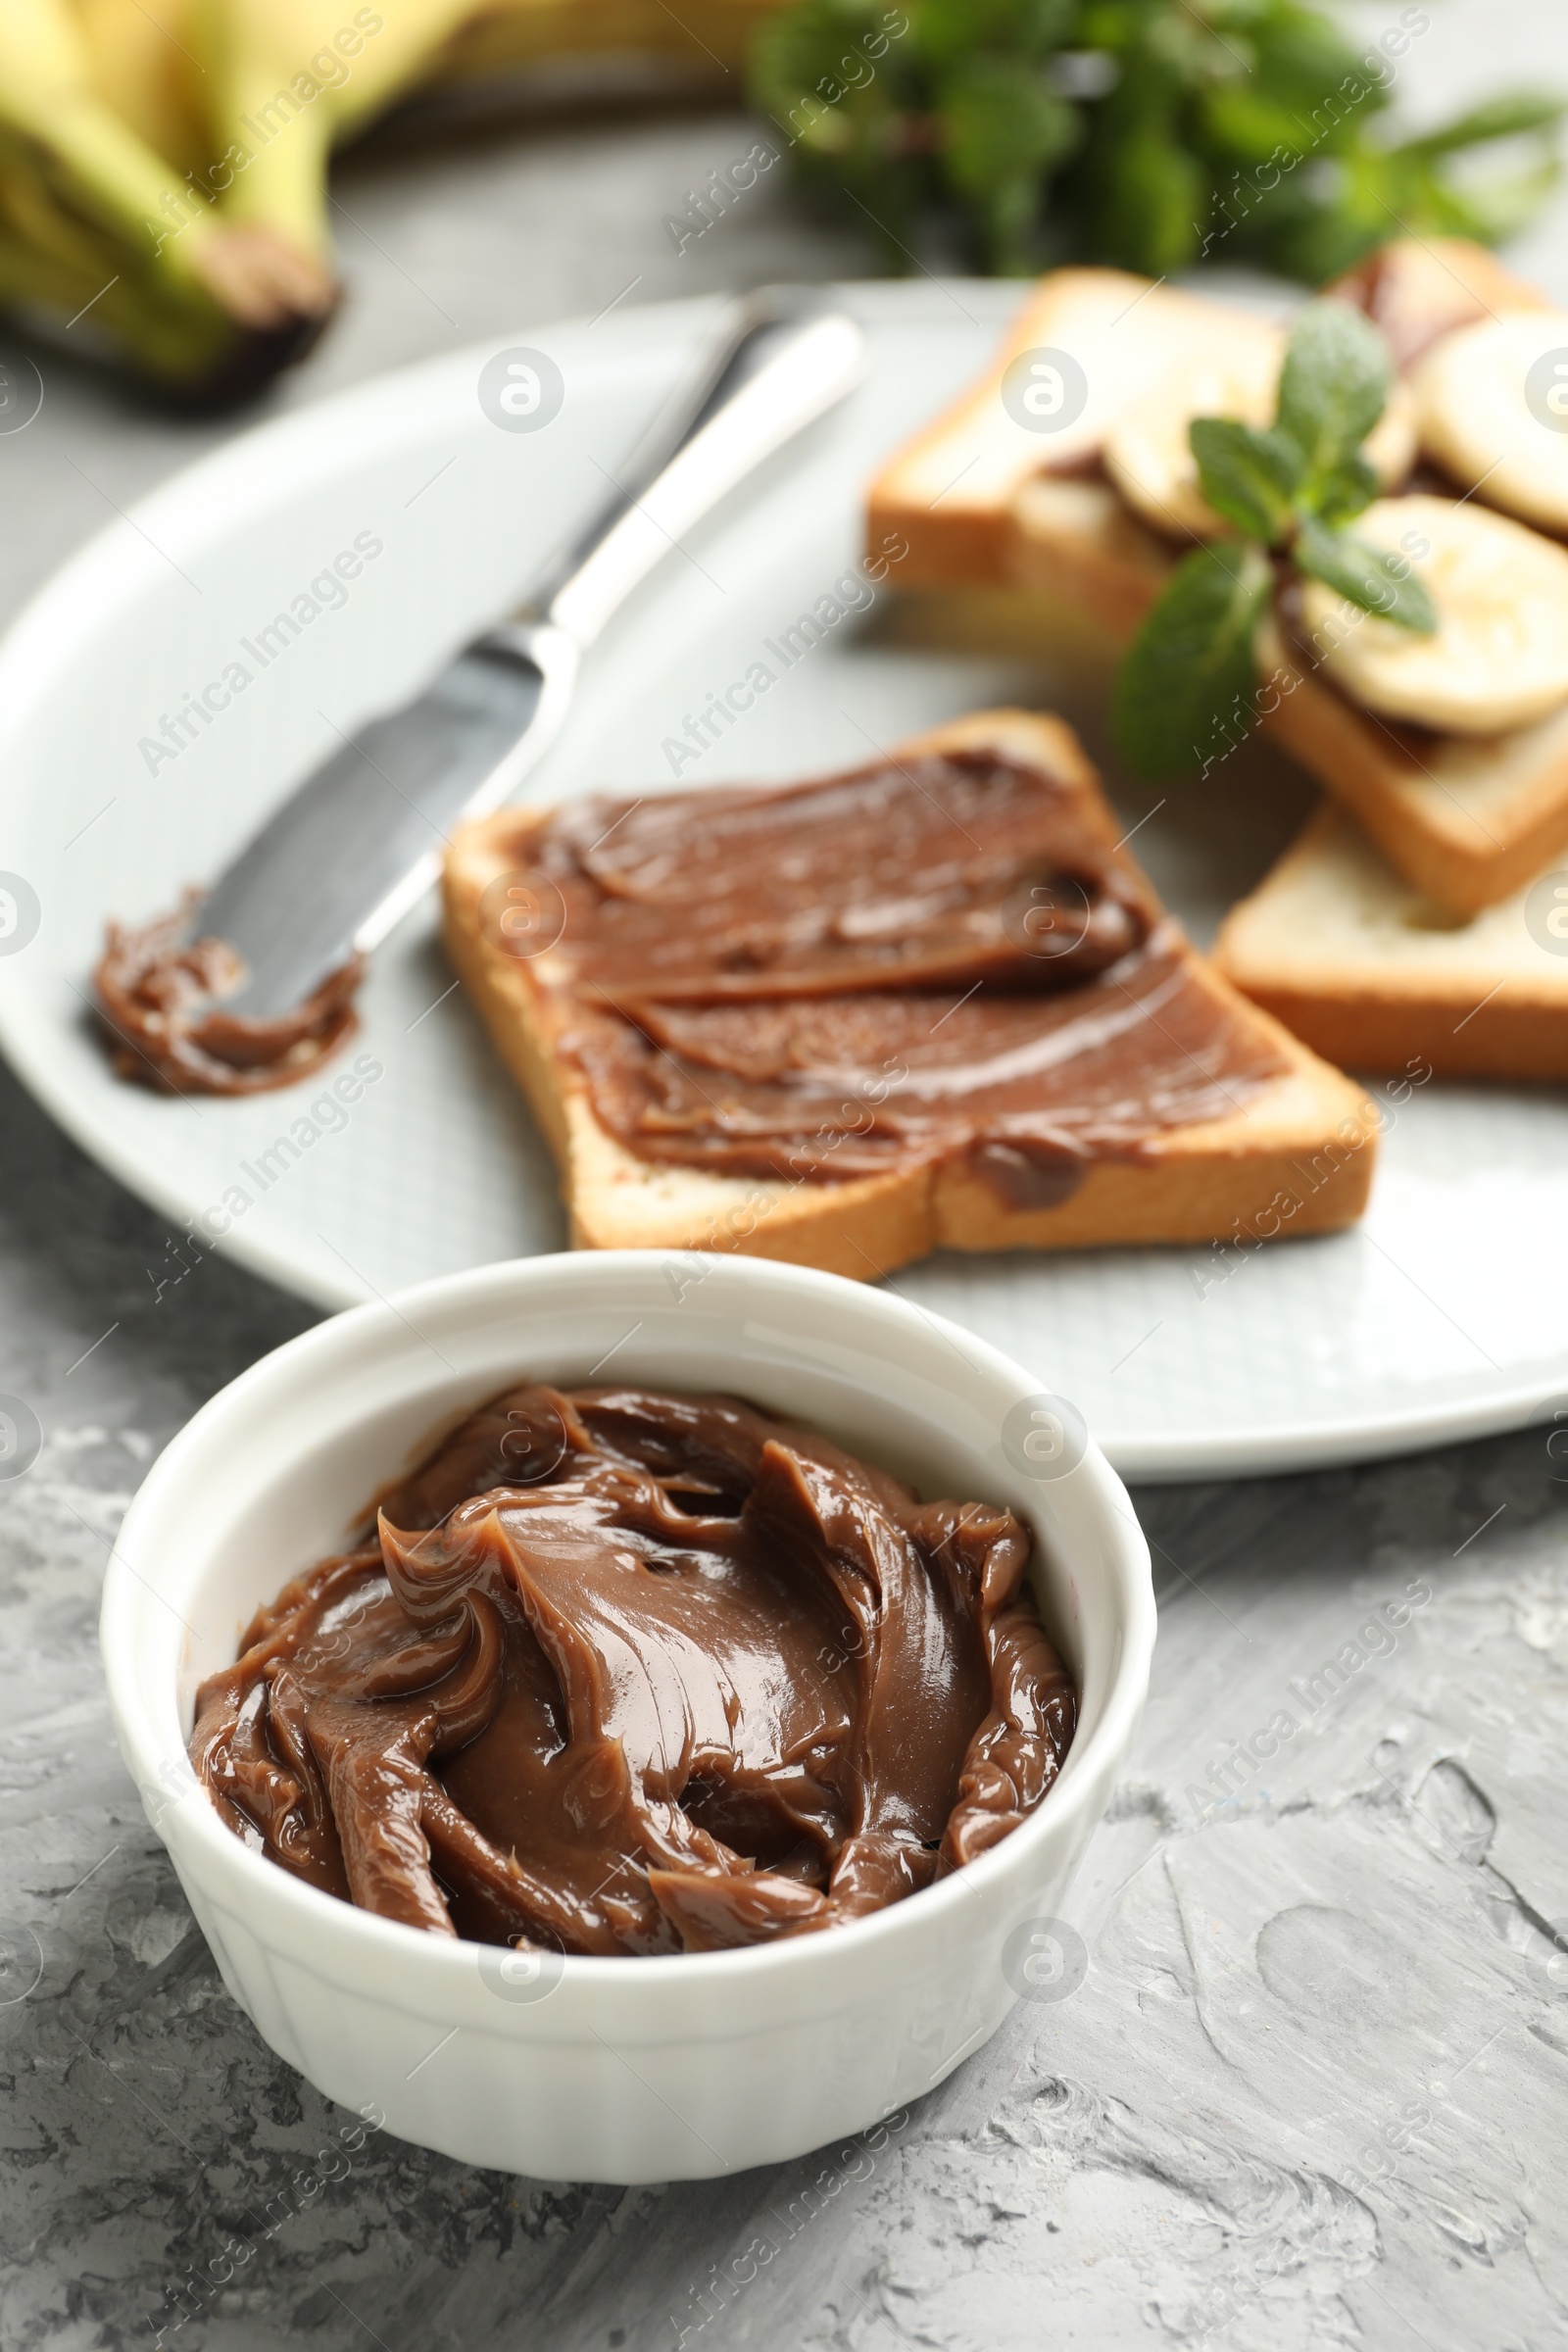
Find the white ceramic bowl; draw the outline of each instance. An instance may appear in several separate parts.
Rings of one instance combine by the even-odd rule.
[[[1124,1489],[1094,1446],[1067,1471],[1047,1443],[1041,1476],[1013,1434],[1038,1395],[1033,1378],[996,1350],[888,1292],[760,1259],[631,1253],[555,1255],[464,1272],[329,1320],[267,1357],[209,1402],[158,1460],[128,1512],[106,1580],[100,1635],[122,1753],[231,1992],[271,2046],[331,2099],[371,2113],[397,2134],[473,2164],[542,2177],[624,2182],[710,2176],[791,2157],[868,2125],[930,2088],[998,2027],[1015,1999],[1026,1921],[1052,1917],[1130,1748],[1146,1695],[1155,1621],[1148,1550]],[[848,1927],[765,1947],[659,1959],[565,1958],[538,1977],[499,1948],[434,1937],[323,1895],[250,1851],[220,1822],[184,1758],[196,1683],[234,1657],[240,1629],[288,1577],[339,1544],[370,1495],[460,1413],[521,1376],[739,1392],[905,1476],[923,1493],[1005,1501],[1036,1530],[1035,1583],[1046,1623],[1080,1690],[1080,1726],[1060,1778],[1038,1812],[977,1862],[908,1900]]]

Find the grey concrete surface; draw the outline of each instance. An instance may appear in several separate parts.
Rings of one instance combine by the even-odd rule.
[[[83,1159],[0,1073],[0,1388],[31,1399],[47,1434],[34,1469],[0,1489],[0,2344],[8,2352],[180,2345],[187,2352],[355,2352],[803,2347],[1161,2347],[1543,2352],[1568,2338],[1568,1846],[1561,1832],[1568,1752],[1568,1443],[1547,1430],[1359,1471],[1140,1494],[1155,1553],[1162,1625],[1152,1702],[1138,1752],[1069,1906],[1089,1966],[1070,1998],[1022,2004],[995,2040],[906,2118],[777,2172],[634,2193],[477,2174],[376,2134],[345,2151],[343,2118],[274,2059],[225,1995],[119,1760],[104,1706],[94,1626],[103,1566],[122,1508],[157,1450],[204,1397],[314,1314],[210,1257],[169,1289],[165,1226]],[[350,304],[327,343],[278,397],[291,405],[423,352],[609,302],[868,266],[854,232],[801,217],[778,182],[682,258],[661,234],[662,211],[747,134],[738,117],[695,114],[355,159],[338,179]],[[53,364],[38,425],[0,447],[0,608],[7,612],[103,518],[222,431],[138,415],[90,375]],[[1437,0],[1406,78],[1417,114],[1509,77],[1568,76],[1558,7]],[[1562,204],[1529,239],[1528,261],[1568,299]]]

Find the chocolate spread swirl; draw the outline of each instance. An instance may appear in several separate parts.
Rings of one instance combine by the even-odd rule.
[[[117,1075],[165,1093],[245,1095],[277,1089],[306,1079],[355,1035],[359,1024],[354,1000],[365,966],[357,955],[324,978],[305,1001],[286,1015],[263,1019],[224,1011],[223,1000],[236,994],[245,981],[245,963],[227,941],[198,934],[193,920],[202,894],[192,891],[175,912],[139,927],[108,923],[104,953],[93,974],[96,1001]]]
[[[1076,1725],[1076,1696],[1023,1581],[1031,1538],[1007,1510],[981,1502],[920,1501],[893,1477],[733,1398],[519,1386],[479,1410],[382,1504],[375,1541],[319,1564],[257,1616],[235,1664],[200,1689],[190,1755],[221,1817],[253,1848],[317,1886],[389,1918],[444,1935],[588,1954],[651,1954],[753,1943],[831,1927],[899,1900],[983,1852],[1039,1804],[1055,1778]]]
[[[725,1173],[833,1180],[967,1157],[1021,1206],[1064,1196],[1094,1157],[1133,1155],[1164,1131],[1229,1116],[1287,1066],[1260,1027],[1214,986],[1113,832],[1110,814],[1084,776],[1053,774],[989,750],[907,757],[798,787],[688,792],[631,804],[594,802],[564,810],[518,839],[529,890],[552,906],[555,944],[532,963],[533,985],[551,1001],[558,1051],[584,1073],[597,1120],[637,1156]]]

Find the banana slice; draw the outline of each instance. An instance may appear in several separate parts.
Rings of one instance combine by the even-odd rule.
[[[1228,528],[1200,493],[1197,466],[1188,442],[1188,426],[1198,416],[1224,416],[1257,426],[1270,421],[1286,339],[1283,329],[1249,320],[1247,333],[1221,339],[1218,349],[1176,372],[1133,409],[1110,430],[1103,448],[1103,463],[1115,487],[1140,515],[1167,536],[1207,538],[1223,535]]]
[[[1397,490],[1408,478],[1414,466],[1418,451],[1418,436],[1415,405],[1409,385],[1401,376],[1393,381],[1383,416],[1365,443],[1363,453],[1386,490]]]
[[[1435,463],[1491,504],[1554,531],[1568,531],[1568,314],[1527,312],[1489,319],[1442,337],[1416,368],[1413,377],[1422,446]]]
[[[1168,536],[1206,539],[1225,535],[1230,527],[1203,500],[1187,434],[1193,418],[1202,416],[1228,416],[1260,428],[1272,421],[1287,337],[1285,328],[1247,318],[1244,330],[1224,336],[1218,349],[1175,374],[1125,416],[1108,433],[1103,450],[1104,466],[1119,492],[1144,518]],[[1407,385],[1396,380],[1386,411],[1366,445],[1366,455],[1386,488],[1398,486],[1408,475],[1416,453],[1415,414]]]
[[[1370,545],[1406,558],[1438,609],[1439,631],[1423,637],[1359,610],[1317,581],[1304,581],[1302,619],[1329,677],[1368,710],[1451,734],[1492,735],[1529,724],[1568,699],[1568,552],[1526,527],[1481,508],[1425,495],[1376,501],[1352,526]]]

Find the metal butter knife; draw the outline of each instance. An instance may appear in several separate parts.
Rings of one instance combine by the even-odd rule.
[[[523,610],[469,644],[415,701],[363,726],[284,802],[195,908],[191,930],[229,941],[246,964],[244,985],[223,1003],[223,1012],[264,1019],[289,1012],[353,953],[372,950],[436,878],[452,825],[504,805],[557,736],[585,654],[617,609],[690,528],[764,460],[842,399],[863,372],[863,336],[852,318],[803,290],[773,289],[743,299],[724,318],[694,380],[636,451],[612,499],[554,565]]]

